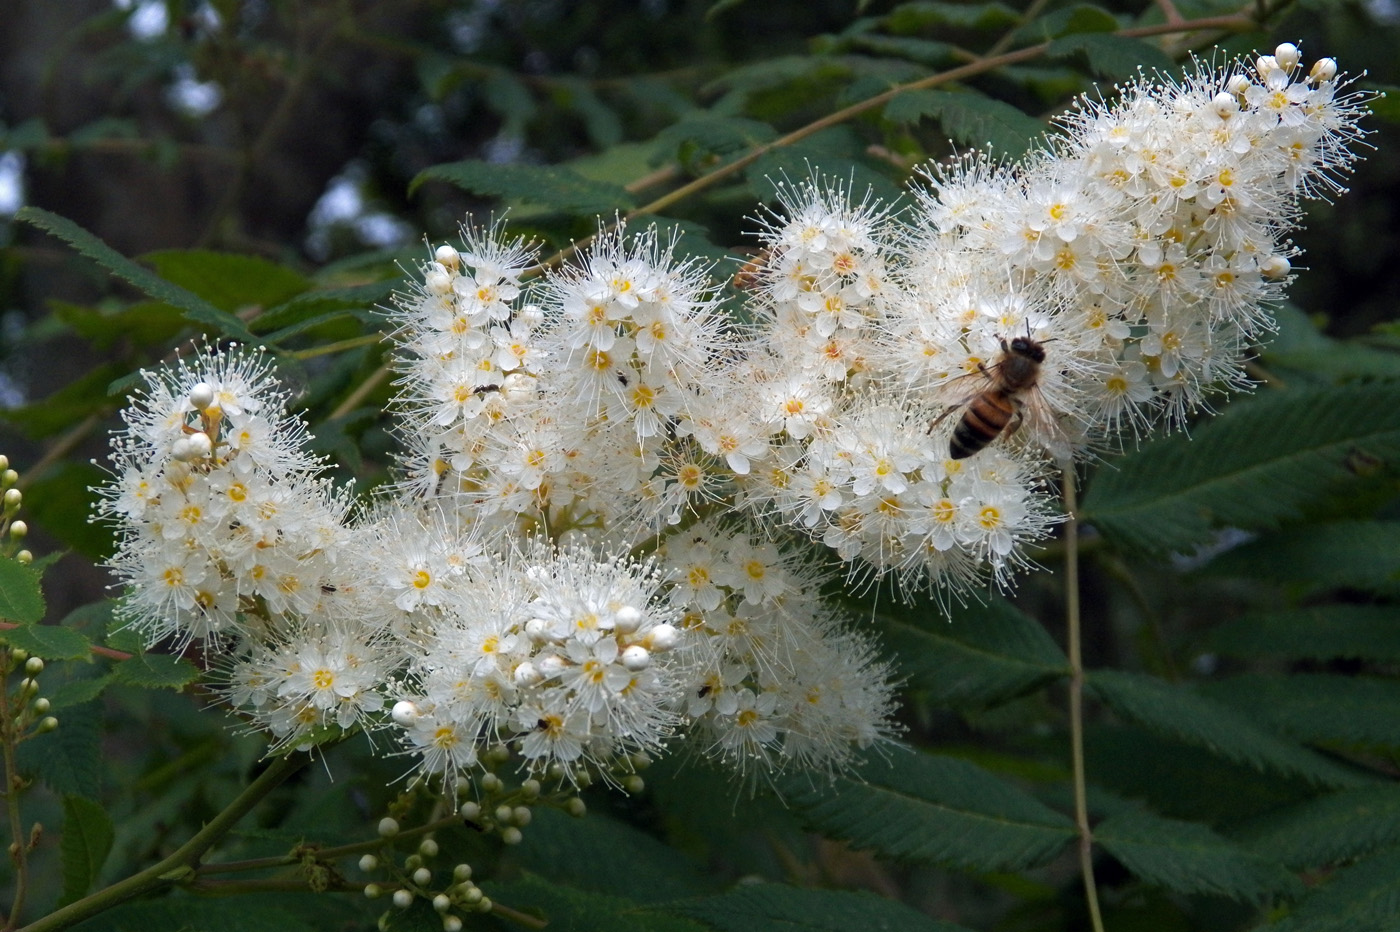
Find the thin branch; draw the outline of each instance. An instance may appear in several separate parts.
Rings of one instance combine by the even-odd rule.
[[[122,903],[178,882],[191,876],[205,853],[226,836],[233,827],[274,789],[303,766],[310,758],[304,754],[295,754],[277,758],[237,797],[188,841],[172,854],[155,865],[56,911],[23,928],[22,932],[56,932]]]
[[[1078,849],[1081,873],[1093,932],[1103,932],[1093,867],[1093,839],[1088,820],[1084,743],[1083,702],[1084,673],[1081,644],[1081,612],[1079,587],[1077,498],[1073,463],[1065,463],[1061,466],[1063,495],[1067,516],[1065,527],[1065,577],[1068,655],[1071,673],[1069,686],[1070,722],[1075,820],[1079,838]]]
[[[16,765],[16,739],[21,727],[21,717],[10,705],[8,662],[10,658],[9,651],[0,653],[0,661],[6,665],[0,668],[0,717],[0,747],[3,751],[4,779],[3,793],[6,803],[6,811],[11,830],[10,857],[15,870],[14,895],[4,929],[13,929],[21,916],[29,886],[28,854],[29,846],[22,819],[19,798],[24,784]],[[26,696],[16,692],[15,701],[26,702]]]

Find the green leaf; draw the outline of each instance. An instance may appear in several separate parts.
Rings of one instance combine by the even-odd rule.
[[[606,214],[629,209],[635,205],[633,196],[620,186],[589,179],[569,170],[556,166],[491,163],[476,159],[431,166],[420,173],[410,183],[410,193],[428,180],[444,181],[477,194],[497,196],[550,207],[567,213],[588,214]]]
[[[226,336],[250,343],[258,342],[239,319],[181,287],[164,280],[142,266],[118,253],[95,236],[71,221],[33,206],[25,206],[16,213],[15,218],[33,225],[67,242],[80,253],[95,261],[110,272],[134,285],[151,297],[181,309],[187,320]]]
[[[999,2],[979,3],[913,2],[899,5],[885,17],[886,29],[897,34],[922,34],[934,31],[941,26],[986,30],[1000,30],[1018,24],[1021,15],[1014,9]]]
[[[716,156],[723,157],[745,152],[778,138],[776,130],[765,122],[747,118],[704,112],[688,116],[663,130],[655,136],[654,143],[658,161],[674,158],[694,172],[703,169],[708,158]]]
[[[1333,742],[1382,748],[1400,748],[1400,681],[1377,678],[1328,674],[1300,674],[1288,675],[1244,674],[1202,686],[1203,693],[1246,713],[1253,720],[1267,723],[1276,730],[1304,741],[1327,743]]]
[[[0,557],[0,619],[24,625],[32,625],[44,617],[45,604],[40,583],[40,576],[32,567],[21,564],[12,559]]]
[[[666,910],[700,920],[710,928],[724,932],[851,932],[967,932],[965,927],[934,919],[899,902],[864,892],[799,888],[772,883],[741,885],[721,895],[668,905]]]
[[[1147,676],[1119,671],[1097,670],[1088,675],[1088,684],[1097,697],[1124,719],[1187,744],[1202,747],[1228,760],[1299,776],[1315,784],[1343,787],[1368,783],[1367,778],[1330,761],[1324,757],[1256,726],[1250,719],[1226,705]]]
[[[1241,844],[1261,855],[1275,859],[1293,869],[1315,868],[1362,856],[1381,849],[1400,845],[1400,785],[1387,784],[1342,791],[1285,806],[1244,823],[1233,833]]]
[[[37,774],[54,792],[80,795],[89,798],[100,798],[103,768],[101,753],[102,712],[100,703],[93,702],[71,707],[60,716],[58,729],[30,739],[21,744],[17,752],[21,772]]]
[[[955,758],[915,753],[894,753],[888,762],[876,758],[860,770],[859,779],[839,776],[831,787],[814,787],[801,777],[792,779],[782,787],[792,806],[813,830],[889,858],[931,862],[986,871],[1022,870],[1049,862],[1075,835],[1073,824],[1066,817],[979,767]]]
[[[944,133],[957,142],[978,147],[986,147],[994,154],[1016,159],[1039,144],[1047,128],[1042,122],[1009,104],[974,91],[958,92],[917,89],[899,94],[884,106],[884,118],[896,123],[914,123],[926,117],[938,121]]]
[[[287,896],[245,893],[238,896],[235,908],[225,899],[181,895],[123,903],[71,928],[78,932],[152,932],[156,930],[180,930],[184,932],[320,932],[330,929],[366,928],[366,918],[355,914],[353,905],[329,896],[309,897],[301,893],[300,901]],[[441,917],[427,908],[437,918],[433,932],[441,932]]]
[[[201,250],[165,250],[146,254],[140,258],[151,263],[162,278],[185,288],[224,311],[233,312],[246,307],[270,307],[284,302],[310,288],[311,284],[307,279],[287,267],[256,256]]]
[[[147,345],[166,342],[186,326],[179,309],[158,301],[144,301],[113,308],[94,308],[61,301],[50,301],[50,308],[56,318],[93,343],[99,349],[108,349],[120,339],[127,338],[138,344]]]
[[[1151,554],[1188,549],[1208,538],[1212,528],[1225,525],[1254,530],[1271,529],[1296,516],[1325,492],[1359,478],[1354,467],[1358,454],[1390,462],[1400,456],[1400,387],[1400,383],[1288,389],[1231,404],[1226,411],[1193,431],[1154,440],[1095,474],[1083,502],[1082,517],[1117,542]]]
[[[696,895],[715,889],[714,883],[706,878],[698,864],[656,838],[604,814],[590,812],[585,819],[575,819],[556,809],[540,808],[530,823],[530,843],[517,849],[520,862],[526,869],[548,876],[552,880],[595,892],[621,896],[648,903]],[[627,866],[621,871],[598,871],[597,865],[611,862]]]
[[[1093,828],[1093,838],[1141,880],[1179,893],[1220,895],[1247,902],[1263,902],[1278,894],[1296,894],[1302,888],[1297,880],[1276,863],[1235,845],[1202,824],[1170,819],[1141,810],[1129,810],[1113,815]]]
[[[1393,555],[1400,552],[1400,521],[1358,520],[1308,525],[1274,534],[1228,551],[1212,560],[1204,570],[1208,575],[1219,577],[1251,577],[1258,582],[1282,584],[1297,595],[1335,588],[1359,589],[1394,594],[1400,591],[1400,570]]]
[[[1400,661],[1400,628],[1395,607],[1337,604],[1285,611],[1250,614],[1226,623],[1212,632],[1206,643],[1209,650],[1231,657],[1275,657],[1285,659],[1326,660],[1336,658],[1357,658],[1383,662]]]
[[[688,919],[625,898],[588,892],[527,873],[523,879],[505,883],[483,883],[483,889],[492,897],[516,909],[547,919],[549,928],[577,932],[705,932],[705,927]],[[618,869],[625,873],[625,868],[608,861],[609,868],[594,863],[593,869]],[[436,928],[441,929],[440,916]]]
[[[1395,881],[1400,875],[1400,851],[1391,851],[1338,871],[1297,905],[1296,911],[1281,922],[1268,927],[1268,932],[1393,932],[1400,927],[1400,884]]]
[[[64,819],[59,847],[61,857],[63,880],[63,893],[58,905],[62,906],[75,901],[84,895],[92,888],[112,846],[115,837],[113,825],[104,808],[92,800],[76,795],[65,795],[63,799]]]
[[[14,647],[20,648],[46,660],[89,660],[91,643],[80,631],[54,625],[29,625],[4,632],[4,638]]]
[[[111,400],[104,395],[109,380],[126,371],[126,366],[107,362],[89,369],[43,399],[20,407],[8,409],[4,413],[5,419],[15,424],[30,437],[36,439],[49,436],[74,425],[91,415],[103,413],[111,407]],[[62,466],[75,467],[81,464],[66,462]]]
[[[168,655],[143,653],[115,665],[113,672],[116,682],[146,688],[169,688],[178,690],[199,678],[201,671],[191,663],[179,657]]]
[[[302,323],[334,311],[369,311],[389,301],[396,288],[403,287],[404,281],[401,277],[363,285],[318,289],[305,292],[281,304],[271,307],[250,322],[250,327],[261,333]]]
[[[51,708],[56,711],[92,701],[99,697],[102,693],[113,681],[110,675],[71,679],[62,683],[48,693],[51,703]]]
[[[1144,71],[1168,73],[1175,69],[1173,60],[1156,45],[1137,39],[1115,35],[1110,32],[1093,31],[1075,33],[1053,40],[1045,53],[1051,60],[1068,60],[1082,57],[1094,74],[1114,80],[1130,79]]]
[[[929,611],[912,623],[895,619],[881,620],[882,640],[912,688],[925,692],[932,702],[959,707],[981,707],[999,703],[1041,686],[1068,673],[1068,661],[1044,628],[1003,598],[993,597],[988,604],[965,607],[946,619],[939,611]]]

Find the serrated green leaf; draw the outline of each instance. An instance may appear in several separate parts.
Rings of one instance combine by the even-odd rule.
[[[1143,71],[1168,73],[1174,69],[1174,62],[1160,47],[1138,39],[1115,35],[1110,32],[1094,31],[1066,35],[1051,42],[1045,55],[1052,60],[1064,60],[1082,57],[1094,74],[1114,80],[1121,80],[1134,77]]]
[[[163,342],[175,336],[186,324],[179,310],[165,303],[154,301],[142,301],[112,309],[87,307],[60,301],[52,301],[49,306],[56,318],[93,343],[99,349],[107,349],[120,339],[127,338],[137,343],[145,345]]]
[[[1266,674],[1245,674],[1203,685],[1201,689],[1204,694],[1245,712],[1251,719],[1265,723],[1280,732],[1308,742],[1349,744],[1385,748],[1400,748],[1400,681],[1368,677],[1321,674],[1270,675]]]
[[[110,675],[72,679],[61,683],[48,694],[53,711],[58,711],[95,700],[113,682]]]
[[[996,156],[1018,158],[1039,143],[1047,128],[1042,122],[1009,104],[974,91],[957,92],[923,89],[916,89],[899,94],[884,106],[884,118],[896,123],[913,123],[926,117],[937,121],[944,132],[956,142],[987,149]]]
[[[1299,903],[1295,911],[1281,922],[1268,927],[1269,932],[1394,932],[1400,928],[1400,884],[1395,881],[1400,875],[1400,851],[1390,851],[1338,871]]]
[[[658,133],[654,139],[655,152],[660,160],[678,159],[682,164],[698,170],[709,156],[726,156],[744,152],[777,138],[777,132],[772,126],[759,120],[706,112],[690,115]]]
[[[1048,862],[1075,836],[1074,826],[1066,817],[979,767],[955,758],[917,753],[894,753],[888,762],[876,758],[859,770],[858,779],[839,777],[832,786],[815,787],[796,777],[782,787],[792,806],[813,830],[889,858],[937,863],[985,871],[1021,870]]]
[[[0,619],[23,625],[35,624],[45,615],[45,605],[39,575],[32,567],[21,564],[12,559],[0,557]]]
[[[1335,588],[1358,589],[1393,594],[1400,592],[1400,569],[1393,556],[1400,551],[1400,521],[1375,521],[1357,520],[1308,525],[1275,533],[1232,549],[1216,557],[1203,569],[1207,575],[1219,577],[1251,577],[1257,581],[1280,583],[1297,595]]]
[[[1400,786],[1388,784],[1342,791],[1285,806],[1260,816],[1240,826],[1232,833],[1241,844],[1261,855],[1275,859],[1292,869],[1316,868],[1365,855],[1384,848],[1400,845]]]
[[[58,729],[37,736],[21,744],[17,752],[21,772],[36,775],[56,793],[78,795],[93,799],[100,798],[102,782],[101,737],[102,711],[99,703],[94,702],[71,707],[58,717]]]
[[[1247,902],[1263,902],[1277,895],[1299,893],[1302,887],[1295,878],[1276,863],[1235,845],[1202,824],[1169,819],[1140,809],[1116,813],[1093,828],[1093,838],[1141,880],[1179,893],[1220,895]]]
[[[1001,597],[993,597],[987,605],[966,606],[945,619],[941,612],[927,611],[921,619],[881,619],[882,639],[888,653],[897,658],[899,672],[908,678],[908,686],[926,693],[932,702],[959,707],[980,707],[1002,702],[1068,674],[1068,661],[1044,628]]]
[[[164,250],[146,254],[140,258],[152,264],[161,277],[188,290],[221,309],[231,313],[246,307],[270,307],[287,301],[310,288],[312,284],[299,273],[282,265],[257,256],[201,250]]]
[[[946,66],[957,60],[958,49],[949,43],[921,38],[873,35],[855,37],[850,44],[852,48],[879,55],[894,56],[929,67],[939,67]],[[911,75],[904,80],[913,80],[915,76]]]
[[[281,304],[269,308],[250,322],[250,327],[260,333],[291,326],[333,311],[370,311],[389,301],[396,288],[403,286],[404,279],[396,278],[364,285],[318,289],[305,292]]]
[[[1219,702],[1144,675],[1108,670],[1096,670],[1088,675],[1087,682],[1094,695],[1124,719],[1187,744],[1205,748],[1226,759],[1301,777],[1317,785],[1344,787],[1367,783],[1369,779],[1260,727],[1240,713]]]
[[[258,342],[237,317],[217,307],[185,289],[161,278],[144,267],[120,254],[88,231],[67,219],[33,206],[24,206],[16,214],[14,219],[29,223],[65,241],[80,253],[95,261],[110,272],[134,285],[151,297],[181,309],[188,320],[220,334],[250,343]]]
[[[701,868],[676,849],[643,832],[606,815],[591,813],[584,819],[574,819],[558,810],[541,808],[530,823],[530,845],[518,848],[519,861],[526,869],[585,890],[631,898],[644,904],[691,896],[715,890],[715,884],[707,879]],[[615,862],[622,869],[615,871],[598,871],[597,864]]]
[[[169,688],[178,690],[199,678],[201,672],[193,664],[179,657],[169,655],[142,653],[121,662],[114,667],[113,674],[116,681],[124,684],[148,688]]]
[[[1382,662],[1400,661],[1400,628],[1395,607],[1337,604],[1285,611],[1249,614],[1228,622],[1212,632],[1205,644],[1209,650],[1231,657],[1276,657],[1286,659],[1326,660],[1336,658],[1357,658]]]
[[[491,897],[516,909],[546,919],[549,929],[560,929],[572,932],[705,932],[705,927],[693,921],[629,899],[585,891],[526,873],[523,879],[505,883],[483,883],[482,887]]]
[[[1119,543],[1152,554],[1188,549],[1206,540],[1212,528],[1224,525],[1257,530],[1275,528],[1326,492],[1358,477],[1353,467],[1357,454],[1388,461],[1400,458],[1400,384],[1289,389],[1238,402],[1188,435],[1178,434],[1154,440],[1094,475],[1083,501],[1082,518]]]
[[[12,646],[26,650],[31,654],[47,660],[90,660],[91,641],[79,631],[54,625],[27,625],[4,632],[3,636]]]
[[[115,836],[112,822],[101,805],[82,796],[65,795],[63,799],[64,818],[59,846],[63,878],[63,891],[59,906],[76,901],[92,888],[112,846]]]
[[[478,194],[498,196],[578,214],[607,213],[632,208],[635,204],[633,196],[620,186],[589,179],[562,167],[515,164],[497,164],[475,159],[433,166],[419,173],[410,184],[410,193],[428,180],[444,181]]]
[[[156,930],[178,930],[190,932],[323,932],[327,929],[364,928],[364,917],[357,917],[349,905],[327,896],[308,897],[302,894],[300,904],[288,897],[246,893],[238,896],[236,909],[225,899],[177,896],[123,903],[71,928],[85,932],[152,932]],[[420,900],[437,920],[432,932],[442,932],[442,917]]]
[[[899,5],[885,17],[886,29],[897,34],[924,34],[942,26],[988,30],[1001,30],[1019,23],[1020,15],[1014,8],[998,2],[979,3],[913,2]]]
[[[778,929],[799,932],[967,932],[965,927],[934,919],[899,902],[864,892],[799,888],[771,883],[741,885],[721,895],[667,905],[666,911],[701,920],[707,927],[724,932],[771,932]]]

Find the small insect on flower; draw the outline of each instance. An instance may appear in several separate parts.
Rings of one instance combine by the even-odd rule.
[[[742,291],[754,291],[761,287],[763,281],[762,277],[774,257],[773,247],[769,246],[760,250],[747,260],[731,280],[733,287]]]
[[[968,400],[959,421],[950,436],[949,451],[951,459],[967,458],[982,450],[1004,432],[1013,433],[1019,428],[1022,419],[1024,398],[1037,384],[1045,357],[1045,351],[1042,343],[1028,335],[1014,337],[1009,343],[1001,338],[1002,354],[990,368],[978,364],[978,370],[988,379],[988,386]],[[946,413],[932,423],[931,428],[945,417]]]

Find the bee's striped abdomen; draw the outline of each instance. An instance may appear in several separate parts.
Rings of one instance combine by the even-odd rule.
[[[973,455],[987,446],[1005,429],[1015,413],[1013,397],[1000,390],[990,390],[977,396],[969,403],[950,438],[950,456],[954,459],[962,459]]]

